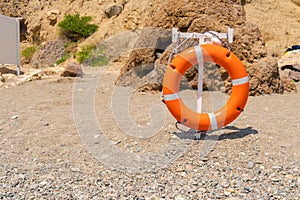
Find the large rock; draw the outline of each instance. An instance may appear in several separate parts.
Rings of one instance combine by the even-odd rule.
[[[62,72],[61,76],[64,77],[81,77],[83,76],[83,72],[82,68],[80,64],[74,62],[70,62],[63,72]]]
[[[65,42],[66,41],[58,39],[60,40],[55,40],[48,42],[39,49],[38,50],[33,56],[31,61],[31,65],[35,68],[41,68],[53,66],[58,60],[64,56],[66,48],[65,47]]]
[[[292,92],[298,91],[295,83],[300,81],[300,51],[292,51],[290,52],[285,54],[279,59],[278,63],[280,75],[281,80],[282,80],[285,91]]]
[[[119,78],[117,81],[118,84],[125,86],[133,86],[141,90],[161,90],[161,82],[164,71],[160,69],[160,67],[154,65],[156,61],[171,43],[171,32],[168,30],[157,28],[153,28],[149,27],[142,30],[141,35],[135,44],[134,49],[130,54],[128,61],[125,67],[122,68]]]
[[[105,10],[106,11],[104,11],[107,17],[110,18],[114,16],[116,16],[120,15],[123,10],[123,7],[120,5],[110,5],[112,6],[108,6]]]
[[[174,27],[178,28],[180,32],[195,32],[202,33],[209,31],[227,32],[227,28],[234,28],[235,32],[234,42],[231,46],[231,50],[238,56],[248,70],[251,84],[250,89],[250,95],[257,95],[275,93],[283,93],[283,88],[279,76],[278,68],[274,58],[267,55],[264,41],[257,26],[247,23],[245,12],[242,5],[244,1],[240,1],[220,0],[216,1],[204,0],[184,0],[180,1],[174,0],[170,0],[154,12],[147,21],[146,26],[163,28],[169,30]],[[173,51],[171,46],[167,52],[157,48],[155,44],[159,43],[160,38],[164,37],[168,38],[164,31],[159,33],[151,34],[142,34],[139,41],[149,41],[153,45],[147,44],[152,48],[139,49],[132,52],[127,63],[124,67],[120,76],[119,80],[123,80],[127,79],[126,85],[130,84],[126,76],[139,77],[138,73],[143,75],[144,79],[139,82],[149,87],[149,83],[153,84],[154,89],[161,88],[162,78],[166,67],[168,63],[169,51]],[[223,88],[226,92],[230,92],[231,85],[231,81],[226,71],[218,67],[214,67],[214,71],[208,72],[211,74],[215,73],[215,75],[209,77],[222,77],[223,80],[216,80],[214,84],[205,82],[204,88],[211,90],[218,90]],[[197,70],[190,70],[187,74],[186,78],[191,88],[197,88]],[[154,84],[153,74],[157,74],[157,82]],[[147,69],[142,74],[140,70],[135,69]],[[125,81],[118,81],[119,85]],[[190,45],[195,45],[195,43],[190,43]],[[149,81],[146,80],[149,76]],[[137,83],[131,82],[135,85]]]

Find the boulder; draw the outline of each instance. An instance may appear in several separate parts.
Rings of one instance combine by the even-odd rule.
[[[57,23],[57,19],[60,13],[60,11],[56,9],[55,10],[51,10],[47,12],[47,19],[51,22],[49,23],[53,26]]]
[[[279,75],[277,64],[275,58],[267,56],[264,40],[257,26],[246,22],[246,15],[242,5],[244,1],[216,0],[218,1],[202,0],[184,0],[180,1],[174,0],[170,0],[155,11],[152,14],[146,22],[146,27],[158,27],[169,31],[175,26],[180,32],[194,32],[203,33],[207,31],[227,32],[228,28],[234,28],[234,42],[231,46],[231,51],[235,53],[243,63],[249,73],[250,83],[254,83],[250,85],[250,95],[257,95],[283,92],[283,87]],[[170,46],[162,45],[162,49],[157,48],[157,43],[161,42],[160,38],[165,37],[170,39],[171,34],[167,35],[162,31],[153,34],[145,32],[138,41],[147,41],[150,48],[147,47],[143,49],[133,50],[128,61],[121,72],[119,80],[122,80],[129,74],[133,77],[139,77],[141,73],[143,77],[153,77],[154,72],[149,69],[154,70],[157,75],[157,83],[153,84],[154,78],[150,78],[148,82],[145,78],[139,83],[146,84],[149,90],[149,83],[155,86],[153,89],[161,88],[162,80],[163,75],[168,63],[168,57],[173,49],[169,39],[168,41]],[[204,89],[215,90],[222,89],[230,93],[231,85],[231,81],[225,69],[218,67],[211,67],[208,71],[211,77],[221,77],[223,80],[214,80],[213,84],[204,80]],[[185,76],[189,86],[196,89],[197,87],[197,70],[191,69]],[[198,42],[189,42],[190,46],[196,45]],[[126,85],[130,85],[130,81],[126,81]],[[182,50],[189,46],[183,46]],[[133,80],[132,85],[137,84]],[[125,83],[119,81],[118,84]]]
[[[130,53],[129,58],[125,66],[121,70],[120,76],[116,82],[118,85],[127,86],[133,86],[138,89],[143,91],[146,90],[161,90],[161,82],[164,71],[165,66],[155,65],[157,59],[162,56],[162,54],[165,50],[171,43],[171,32],[168,30],[157,28],[153,28],[149,27],[142,30],[141,35],[133,48],[134,50]]]
[[[74,62],[70,62],[63,72],[62,72],[61,76],[66,77],[81,77],[83,76],[83,72],[82,68],[80,64]]]
[[[65,40],[60,39],[58,40],[53,40],[49,42],[48,42],[40,48],[38,50],[33,56],[31,60],[31,63],[32,67],[37,68],[43,68],[52,66],[61,58],[65,55],[65,49],[66,51],[65,44]]]
[[[120,5],[115,5],[117,4],[109,6],[104,10],[106,11],[104,11],[107,17],[110,18],[114,16],[116,16],[120,15],[123,10],[123,7]]]

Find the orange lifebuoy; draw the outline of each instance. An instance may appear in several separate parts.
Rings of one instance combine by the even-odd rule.
[[[164,77],[162,94],[163,100],[167,106],[170,112],[178,122],[192,129],[205,131],[219,129],[235,120],[244,109],[248,98],[249,88],[249,82],[246,70],[240,60],[232,53],[228,54],[228,49],[220,46],[209,44],[206,44],[197,46],[187,49],[175,56],[168,66]],[[190,109],[184,104],[179,95],[179,85],[182,77],[187,70],[199,62],[213,62],[225,68],[229,74],[232,80],[232,93],[226,104],[220,109],[211,113],[199,113]]]

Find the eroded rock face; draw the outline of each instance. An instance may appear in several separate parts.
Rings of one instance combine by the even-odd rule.
[[[65,41],[63,40],[54,40],[49,42],[44,45],[36,52],[32,58],[31,63],[32,67],[37,68],[41,68],[53,66],[55,63],[57,61],[64,56],[66,48],[65,47]]]
[[[275,93],[283,93],[283,88],[279,76],[278,68],[274,57],[267,57],[265,44],[258,28],[254,25],[246,23],[245,13],[241,1],[237,1],[223,0],[214,1],[204,0],[184,0],[182,1],[170,0],[154,12],[147,21],[146,26],[151,27],[159,27],[168,30],[174,27],[178,28],[180,32],[195,32],[202,33],[209,31],[227,32],[227,28],[234,28],[234,42],[231,46],[231,50],[236,54],[243,63],[249,73],[250,81],[250,95],[257,95]],[[140,65],[154,66],[153,69],[157,75],[157,81],[155,85],[152,78],[148,81],[144,78],[141,82],[149,87],[150,81],[156,87],[152,89],[162,88],[156,85],[161,84],[165,69],[168,63],[169,51],[160,51],[158,56],[158,49],[154,47],[149,49],[142,49],[134,50],[131,54],[128,62],[124,67],[120,76],[122,80],[127,76],[139,77],[134,68],[142,68]],[[231,82],[230,78],[225,70],[219,69],[214,72],[210,72],[222,77],[224,83],[220,84],[216,83],[214,84],[204,83],[208,90],[220,90],[220,85],[225,86],[225,91],[230,92]],[[142,34],[140,41],[148,40],[156,43],[165,34]],[[197,88],[197,70],[192,70],[186,77],[189,82],[191,88]],[[150,77],[153,77],[154,72],[149,71]],[[128,85],[129,81],[127,79],[126,84]],[[172,52],[172,47],[168,49]],[[143,75],[147,78],[147,73]]]

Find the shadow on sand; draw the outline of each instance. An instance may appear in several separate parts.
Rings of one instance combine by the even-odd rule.
[[[243,138],[245,137],[252,134],[258,134],[258,131],[254,129],[251,127],[242,128],[238,128],[235,126],[227,126],[225,127],[217,130],[205,132],[198,132],[194,130],[190,129],[188,131],[184,132],[185,131],[176,132],[172,133],[174,134],[181,139],[198,140],[216,140],[235,139]]]
[[[17,70],[13,70],[4,66],[0,65],[0,73],[3,74],[17,74]],[[24,74],[25,73],[21,71],[20,74]]]

